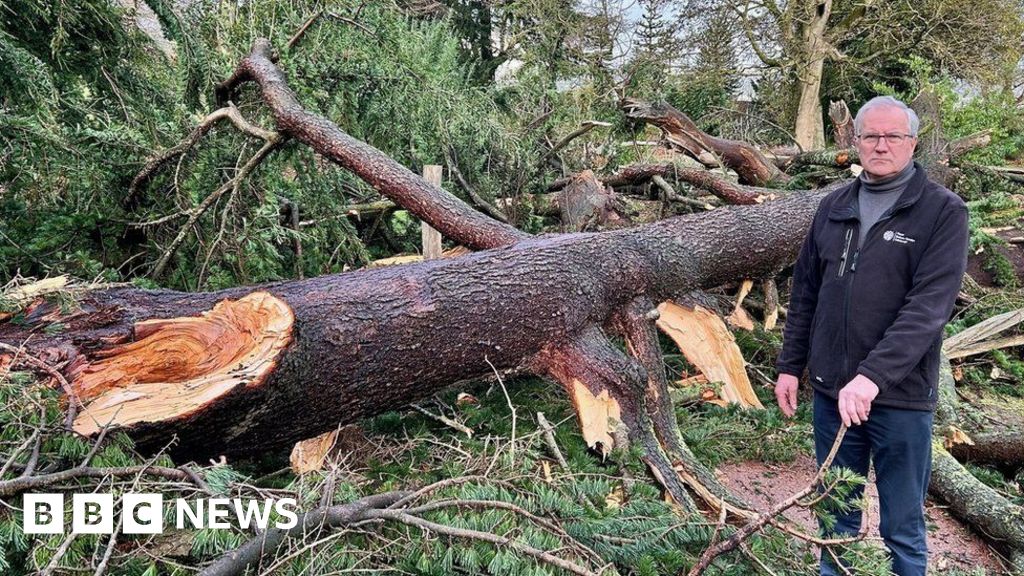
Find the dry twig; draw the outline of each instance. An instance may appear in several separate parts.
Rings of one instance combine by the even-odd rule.
[[[822,482],[845,436],[847,430],[846,426],[842,426],[838,432],[829,454],[823,462],[813,480],[806,488],[777,504],[735,532],[727,539],[707,548],[686,576],[696,576],[700,574],[719,556],[736,548],[753,534],[761,530],[767,525],[780,526],[774,519],[786,510],[800,503],[802,499],[814,492]],[[816,539],[817,543],[838,544],[861,539],[866,533],[867,522],[863,522],[861,533],[854,537],[837,539],[826,541]],[[786,530],[789,534],[808,540],[804,535],[795,531]]]

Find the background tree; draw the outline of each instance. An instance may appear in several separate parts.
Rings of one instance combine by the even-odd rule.
[[[726,3],[738,17],[751,54],[765,66],[779,71],[792,88],[795,109],[795,137],[804,149],[820,149],[824,143],[822,103],[822,85],[826,61],[845,78],[862,77],[868,83],[899,75],[893,71],[901,59],[917,55],[953,76],[970,80],[990,83],[1020,59],[1022,22],[1019,3],[1007,0],[984,0],[980,2],[965,2],[958,0],[928,0],[924,2],[853,2],[826,0],[812,0],[748,2],[744,1]]]

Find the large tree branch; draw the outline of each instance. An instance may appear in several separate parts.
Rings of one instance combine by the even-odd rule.
[[[254,80],[260,87],[264,102],[270,107],[279,131],[309,145],[319,153],[349,170],[386,196],[438,230],[447,238],[474,249],[483,249],[509,245],[530,236],[516,228],[488,217],[396,162],[375,148],[351,137],[328,119],[304,110],[287,84],[284,75],[272,60],[270,44],[266,39],[256,41],[250,55],[243,59],[231,77],[217,88],[218,98],[224,102],[241,84]]]
[[[622,106],[628,116],[651,124],[661,129],[667,142],[673,147],[684,152],[708,167],[714,167],[720,163],[737,172],[741,183],[757,186],[781,185],[789,181],[790,177],[776,167],[757,149],[744,142],[713,137],[701,131],[689,117],[666,103],[650,103],[634,99],[628,98],[623,100]]]
[[[212,129],[220,120],[227,119],[241,132],[248,135],[268,142],[279,139],[276,133],[264,129],[249,122],[242,116],[233,103],[228,102],[226,106],[215,111],[204,118],[182,142],[153,158],[143,167],[130,183],[128,193],[122,202],[128,206],[135,203],[140,192],[165,164],[184,155],[196,145],[200,139]]]

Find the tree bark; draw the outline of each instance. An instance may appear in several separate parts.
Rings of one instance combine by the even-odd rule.
[[[950,451],[959,461],[991,464],[1002,467],[1018,468],[1024,465],[1024,432],[1018,431],[1007,431],[1005,432],[994,432],[972,435],[971,439],[975,444],[962,443],[951,446]]]
[[[825,36],[832,7],[832,0],[814,0],[806,3],[805,10],[806,21],[800,23],[798,27],[802,36],[802,43],[795,72],[797,79],[799,94],[799,100],[795,125],[795,137],[799,146],[805,151],[822,149],[825,145],[823,115],[820,93],[824,64],[831,48]]]
[[[1016,570],[1024,572],[1024,507],[1017,505],[979,480],[947,451],[942,440],[945,432],[951,426],[957,426],[959,422],[955,382],[948,359],[943,354],[940,363],[938,408],[935,415],[933,435],[933,458],[929,492],[948,503],[952,512],[957,516],[974,527],[1007,551],[1009,559]]]
[[[343,166],[457,242],[482,250],[465,256],[317,278],[194,294],[120,287],[86,293],[74,312],[39,303],[18,323],[0,323],[0,341],[25,346],[32,356],[61,368],[69,381],[68,400],[81,407],[73,427],[89,435],[107,426],[121,426],[144,449],[156,449],[177,438],[171,452],[180,456],[254,455],[290,447],[294,442],[360,419],[421,400],[461,380],[489,377],[495,368],[551,376],[565,387],[576,405],[587,440],[608,450],[620,425],[642,449],[647,463],[678,504],[695,510],[687,486],[709,504],[747,518],[752,514],[694,457],[682,439],[673,415],[652,316],[657,303],[741,277],[766,274],[793,260],[824,191],[792,194],[781,200],[673,218],[633,229],[534,237],[485,216],[319,116],[303,111],[271,58],[269,44],[261,39],[219,91],[224,98],[244,81],[255,81],[274,117],[278,133],[304,143]],[[630,344],[627,355],[609,337],[620,336]],[[49,335],[43,328],[58,323],[64,329]]]
[[[793,259],[822,193],[817,191],[751,207],[724,208],[696,216],[683,216],[632,229],[593,234],[570,234],[525,240],[510,247],[403,266],[197,294],[120,288],[93,291],[83,298],[80,311],[66,316],[46,305],[39,306],[22,324],[0,323],[0,341],[18,346],[34,331],[61,321],[66,331],[51,337],[34,336],[28,343],[28,352],[53,363],[70,361],[65,371],[84,404],[75,427],[96,430],[88,418],[98,405],[125,406],[114,422],[128,421],[145,396],[168,388],[157,384],[175,381],[172,374],[144,375],[127,361],[112,364],[111,357],[137,351],[116,349],[110,343],[125,344],[154,334],[143,321],[199,316],[225,299],[236,301],[257,291],[271,294],[294,315],[290,343],[271,359],[277,364],[260,383],[236,386],[179,417],[130,423],[128,430],[142,445],[155,447],[178,435],[178,451],[204,455],[249,454],[281,448],[334,427],[420,400],[455,382],[492,373],[489,362],[500,369],[524,369],[537,373],[551,373],[550,351],[575,346],[581,335],[609,328],[612,317],[639,296],[660,302],[699,288],[774,269]],[[163,333],[164,363],[176,365],[181,385],[203,375],[202,359],[193,348],[174,347],[179,332]],[[99,373],[118,385],[86,386],[100,379]]]
[[[816,150],[824,148],[825,143],[824,138],[823,112],[819,95],[823,72],[824,54],[812,54],[813,60],[800,72],[799,89],[799,100],[794,135],[799,146],[804,150]]]

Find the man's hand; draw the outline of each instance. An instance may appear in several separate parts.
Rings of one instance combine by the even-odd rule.
[[[865,376],[859,374],[840,390],[838,400],[838,408],[843,424],[849,427],[851,423],[859,425],[868,420],[871,404],[879,392],[878,386],[871,380]]]
[[[775,393],[779,407],[785,416],[792,417],[795,415],[797,408],[797,391],[799,382],[797,377],[789,374],[779,373],[775,387]]]

